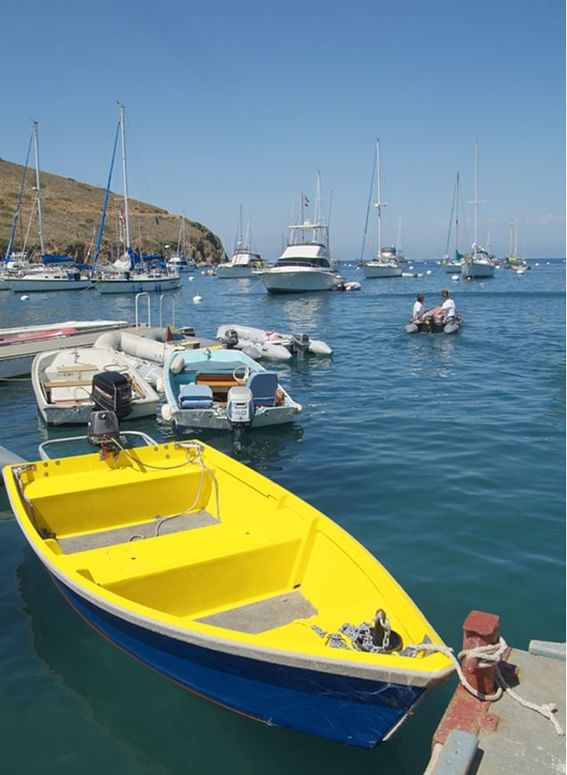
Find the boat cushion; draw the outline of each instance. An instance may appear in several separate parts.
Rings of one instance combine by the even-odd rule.
[[[180,407],[184,409],[201,408],[207,408],[211,406],[213,401],[213,392],[209,385],[198,385],[194,383],[190,383],[181,386],[178,399]]]
[[[274,406],[278,384],[277,374],[275,372],[262,371],[258,372],[253,372],[248,379],[248,386],[252,392],[255,407],[262,406]]]

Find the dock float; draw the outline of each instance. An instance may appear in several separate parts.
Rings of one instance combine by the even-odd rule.
[[[535,773],[566,773],[565,726],[565,644],[531,640],[528,651],[507,647],[498,662],[465,655],[461,665],[466,680],[479,696],[474,695],[461,683],[457,687],[433,737],[431,759],[423,775],[531,775]],[[497,615],[473,610],[463,624],[463,652],[501,643],[499,632],[500,619]]]
[[[30,374],[33,360],[40,352],[78,347],[92,346],[101,334],[116,331],[133,334],[142,337],[155,339],[160,332],[165,332],[168,327],[157,327],[131,326],[126,323],[121,323],[113,327],[98,328],[70,335],[62,335],[47,339],[34,339],[27,341],[0,345],[0,380],[8,380],[15,377],[22,377]],[[185,335],[179,342],[179,346],[205,347],[219,344],[214,340],[201,338],[189,335]]]

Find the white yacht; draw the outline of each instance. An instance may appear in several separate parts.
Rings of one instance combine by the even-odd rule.
[[[218,265],[216,273],[218,279],[236,279],[249,278],[264,266],[260,254],[253,251],[251,233],[251,220],[249,215],[246,234],[243,238],[242,229],[242,209],[241,207],[239,229],[235,249],[229,261]]]
[[[462,267],[462,274],[464,279],[481,279],[494,277],[496,268],[493,257],[483,248],[475,242],[472,248],[472,253],[464,256]]]
[[[404,265],[399,259],[395,247],[382,248],[377,257],[363,264],[363,269],[365,278],[372,278],[401,277]]]
[[[175,254],[170,257],[167,262],[167,266],[171,269],[179,273],[186,272],[193,272],[196,268],[195,262],[190,258],[183,255]]]
[[[382,201],[381,182],[380,149],[380,140],[378,139],[376,145],[375,172],[376,170],[376,187],[377,201],[373,204],[377,211],[378,219],[378,249],[376,257],[368,261],[361,263],[365,279],[380,278],[401,277],[406,260],[400,261],[395,247],[384,248],[382,244],[382,210],[386,204]],[[368,216],[369,208],[366,215]]]
[[[92,282],[90,275],[75,268],[52,268],[46,266],[28,272],[20,276],[12,277],[6,281],[9,288],[16,293],[21,293],[69,290],[83,290],[91,286]]]
[[[474,240],[471,253],[464,256],[463,260],[462,271],[463,280],[481,279],[494,277],[496,265],[493,258],[486,249],[480,247],[477,241],[478,223],[478,206],[480,203],[478,197],[478,144],[475,144],[475,189],[474,212]]]
[[[320,211],[320,183],[318,177],[315,220],[312,222],[304,217],[305,207],[309,206],[309,201],[303,194],[301,200],[301,222],[289,226],[288,244],[274,266],[260,274],[268,293],[284,293],[324,291],[334,290],[345,281],[337,272],[330,257],[329,246],[329,227],[323,220]]]

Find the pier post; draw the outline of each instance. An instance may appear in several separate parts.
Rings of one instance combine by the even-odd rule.
[[[496,718],[490,711],[492,703],[480,701],[459,683],[454,693],[433,737],[433,746],[444,745],[450,732],[456,729],[477,736],[481,729],[495,729],[498,723]],[[499,638],[500,617],[495,614],[479,611],[470,611],[463,624],[463,650],[496,643]],[[466,678],[473,687],[484,694],[492,694],[496,685],[496,666],[493,662],[479,667],[480,659],[464,657],[462,668]]]
[[[479,611],[471,611],[466,618],[463,625],[463,650],[473,649],[480,646],[495,645],[499,639],[500,617],[495,614]],[[496,663],[485,663],[486,666],[479,667],[480,659],[464,657],[462,668],[466,678],[475,689],[484,694],[491,695],[496,689]]]

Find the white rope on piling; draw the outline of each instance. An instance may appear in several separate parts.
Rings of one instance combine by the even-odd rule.
[[[442,653],[452,660],[461,683],[467,691],[480,700],[490,702],[500,699],[504,691],[523,707],[538,712],[552,723],[558,735],[563,736],[564,732],[555,715],[558,709],[555,703],[547,703],[539,705],[523,698],[512,689],[503,677],[499,664],[503,655],[508,647],[504,639],[500,636],[498,643],[475,647],[470,649],[463,650],[456,656],[452,648],[432,643],[425,643],[408,645],[405,649],[433,653]],[[463,657],[478,659],[480,667],[487,667],[489,663],[496,663],[497,690],[491,694],[484,694],[471,685],[464,674],[460,661]]]

